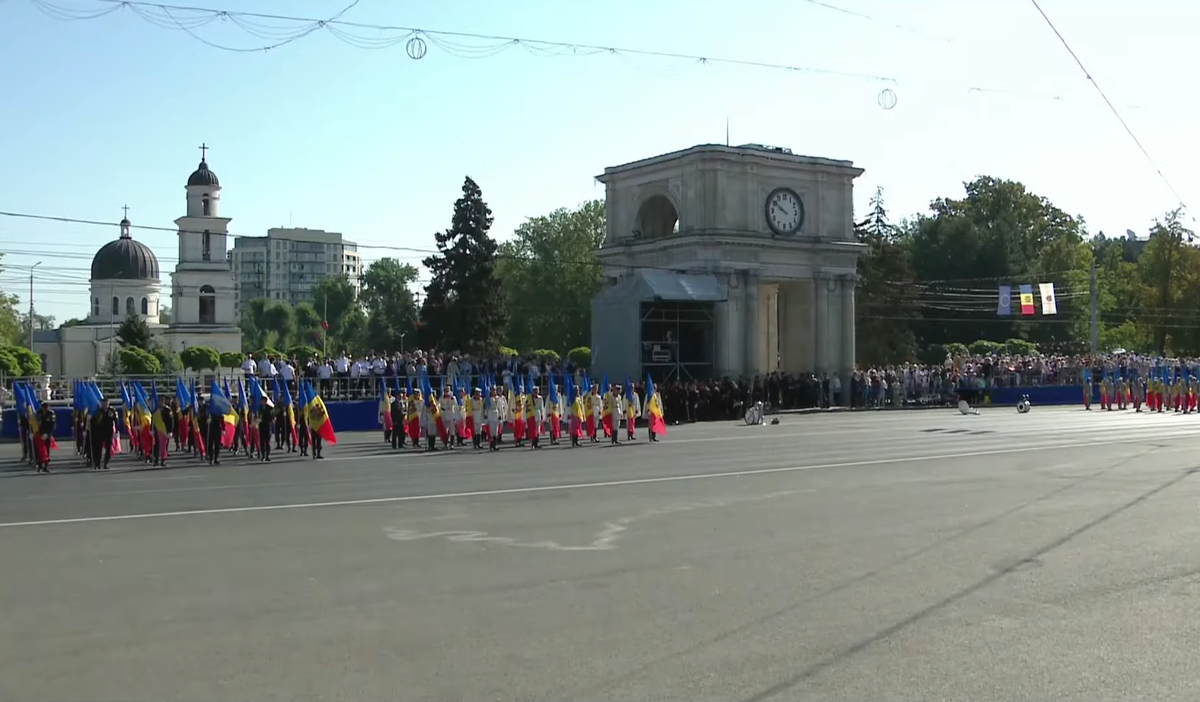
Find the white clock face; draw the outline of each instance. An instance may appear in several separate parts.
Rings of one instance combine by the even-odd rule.
[[[772,230],[778,234],[785,235],[793,234],[799,230],[803,223],[804,215],[804,209],[803,204],[795,192],[783,188],[773,191],[767,201],[766,212],[768,223]]]

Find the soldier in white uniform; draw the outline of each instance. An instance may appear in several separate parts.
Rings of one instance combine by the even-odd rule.
[[[470,411],[473,423],[473,444],[475,449],[480,449],[482,446],[483,429],[485,421],[485,405],[481,389],[477,387],[473,389],[470,401]]]
[[[442,388],[442,396],[439,401],[439,405],[443,419],[443,423],[447,432],[447,437],[443,442],[443,446],[452,449],[457,439],[457,416],[458,405],[453,395],[450,387],[447,385]]]
[[[603,398],[600,393],[600,387],[598,383],[593,383],[590,394],[587,398],[587,405],[585,409],[593,419],[590,439],[592,443],[599,443],[598,435],[602,433]]]
[[[534,386],[531,394],[526,397],[527,407],[527,434],[530,438],[532,448],[540,449],[540,437],[546,416],[546,410],[544,401],[540,394],[540,387]]]
[[[493,386],[486,410],[486,414],[489,433],[489,451],[499,451],[499,438],[505,417],[505,402],[497,387]]]
[[[421,406],[421,425],[426,437],[426,451],[430,452],[438,450],[436,442],[438,438],[438,434],[437,425],[432,405],[423,403]],[[431,402],[439,402],[439,398],[433,397]]]

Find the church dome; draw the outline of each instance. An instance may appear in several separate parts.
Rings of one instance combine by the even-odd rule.
[[[155,255],[149,247],[142,243],[126,236],[122,237],[103,246],[94,256],[91,267],[91,280],[158,280],[160,276],[159,264]]]
[[[216,174],[208,168],[206,161],[202,160],[197,169],[190,176],[187,183],[188,186],[199,186],[220,187],[219,180]]]

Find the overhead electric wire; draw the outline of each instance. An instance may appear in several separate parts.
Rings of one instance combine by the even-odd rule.
[[[1195,223],[1196,219],[1183,198],[1159,165],[1146,148],[1105,92],[1060,31],[1042,8],[1037,0],[1030,1],[1075,63],[1083,73],[1087,80],[1099,95],[1107,107],[1162,181],[1174,196],[1182,208]]]
[[[485,59],[514,48],[520,48],[541,57],[620,55],[689,62],[698,65],[723,65],[732,67],[834,77],[896,86],[907,84],[950,89],[951,85],[944,81],[899,78],[887,75],[725,56],[533,38],[352,21],[338,18],[326,19],[131,0],[78,0],[103,6],[104,10],[76,10],[48,0],[28,0],[49,16],[61,20],[91,20],[126,9],[144,20],[160,27],[182,31],[213,48],[241,53],[264,52],[323,30],[346,44],[364,49],[384,49],[404,44],[410,58],[420,60],[425,56],[427,43],[461,59]],[[253,36],[271,36],[272,44],[251,48],[225,46],[198,36],[195,29],[217,20],[227,20]],[[1067,95],[1035,93],[1012,88],[959,84],[953,86],[954,92],[1005,95],[1022,95],[1056,101],[1069,100]],[[294,35],[284,41],[281,27],[260,28],[255,22],[295,22]],[[356,36],[351,30],[370,30],[371,36]],[[820,6],[845,11],[827,3],[812,3]],[[865,19],[877,20],[872,16],[850,12]],[[162,17],[153,17],[156,10]]]

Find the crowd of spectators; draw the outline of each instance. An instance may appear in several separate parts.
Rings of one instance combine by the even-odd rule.
[[[852,407],[873,408],[952,404],[963,390],[985,391],[992,388],[1082,384],[1086,367],[1097,380],[1106,373],[1147,376],[1150,369],[1164,360],[1130,354],[1085,356],[996,354],[947,357],[939,364],[907,363],[864,367],[854,371],[848,380]],[[358,358],[344,353],[328,358],[247,358],[241,372],[272,383],[275,378],[293,385],[298,377],[307,378],[329,401],[379,397],[382,383],[397,378],[428,376],[436,390],[443,381],[470,387],[479,386],[481,376],[493,378],[499,383],[530,377],[545,389],[551,376],[558,381],[566,373],[579,385],[586,370],[566,359],[494,356],[478,360],[463,354],[411,350],[403,353],[371,354]],[[717,379],[692,379],[676,376],[663,378],[657,384],[668,420],[684,422],[738,419],[753,403],[762,402],[772,409],[803,409],[844,405],[843,392],[845,381],[837,374],[796,374],[773,372],[753,377],[725,377]],[[642,379],[634,379],[639,396],[645,397]],[[1169,362],[1194,366],[1186,360]]]

